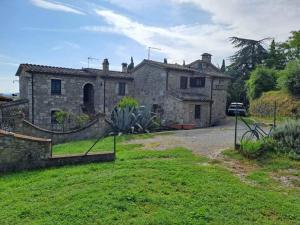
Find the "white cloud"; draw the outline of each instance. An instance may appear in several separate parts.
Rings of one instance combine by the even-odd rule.
[[[266,37],[273,37],[284,42],[288,36],[290,31],[299,29],[300,19],[300,0],[239,0],[228,0],[224,1],[214,0],[172,0],[173,2],[178,4],[187,3],[193,4],[201,9],[210,13],[212,20],[215,24],[225,24],[231,29],[232,35],[259,39]]]
[[[116,32],[126,36],[136,41],[140,44],[146,47],[151,46],[159,48],[172,61],[180,62],[184,59],[191,61],[199,58],[203,52],[209,52],[215,55],[221,56],[228,55],[231,50],[232,50],[227,37],[231,36],[228,30],[222,29],[217,25],[199,25],[197,24],[188,26],[186,25],[165,28],[153,26],[148,26],[134,21],[127,17],[105,9],[98,10],[97,8],[96,13],[103,18],[110,27],[93,27],[93,29],[85,29],[90,31],[109,32]],[[222,58],[217,58],[218,62]]]
[[[214,55],[213,59],[220,64],[221,58],[228,58],[235,51],[229,42],[228,38],[232,36],[237,36],[255,39],[261,39],[265,37],[270,37],[274,38],[278,41],[285,41],[290,34],[290,31],[299,29],[300,19],[300,1],[296,0],[267,0],[263,1],[259,0],[247,0],[243,1],[233,0],[224,1],[214,0],[171,0],[168,2],[176,5],[185,4],[192,4],[199,8],[199,10],[208,12],[211,16],[211,23],[207,24],[197,24],[168,27],[151,26],[140,23],[131,19],[130,18],[107,9],[95,9],[96,13],[103,18],[109,26],[97,26],[86,28],[87,31],[104,32],[112,32],[121,34],[136,41],[140,44],[146,47],[151,46],[161,48],[168,58],[179,62],[183,59],[190,61],[199,58],[203,52],[208,52]],[[113,3],[118,3],[122,5],[120,0],[109,0]],[[131,0],[129,5],[133,5],[137,1]],[[138,3],[141,5],[145,4],[144,0]]]
[[[81,15],[85,15],[85,13],[79,10],[74,8],[73,6],[69,6],[58,2],[53,1],[39,0],[31,0],[31,1],[35,6],[46,9],[50,10],[61,11],[69,13],[73,13]]]
[[[63,43],[52,47],[51,50],[54,51],[65,49],[78,49],[81,47],[77,44],[72,42],[66,41],[63,42]]]
[[[99,32],[103,32],[118,33],[118,31],[115,27],[99,26],[83,26],[79,28],[81,29],[80,30],[84,31]]]

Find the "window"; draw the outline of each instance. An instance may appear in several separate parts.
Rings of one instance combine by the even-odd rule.
[[[152,110],[150,110],[154,113],[157,113],[159,106],[158,104],[153,104],[152,106]]]
[[[186,77],[180,77],[180,89],[186,89],[187,87],[188,78]]]
[[[198,70],[202,70],[203,68],[202,63],[198,63]]]
[[[201,108],[201,106],[199,105],[195,105],[195,119],[200,119],[200,116],[201,112],[200,114]]]
[[[51,82],[51,94],[54,95],[61,95],[61,80],[56,79],[52,79]]]
[[[52,110],[51,113],[51,124],[53,125],[57,125],[58,123],[55,113],[60,111],[55,110]]]
[[[120,82],[118,86],[118,95],[123,96],[125,95],[126,85],[126,83],[122,82]]]
[[[205,77],[198,77],[196,78],[190,78],[190,87],[205,87]]]

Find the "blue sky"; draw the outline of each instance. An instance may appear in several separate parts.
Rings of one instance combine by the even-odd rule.
[[[299,1],[295,0],[279,1],[281,0],[267,1],[252,0],[238,1],[198,0],[169,0],[164,1],[156,0],[89,0],[85,1],[65,0],[0,0],[0,23],[1,27],[0,40],[0,93],[13,92],[18,92],[18,84],[17,79],[14,75],[20,63],[29,63],[78,68],[87,67],[87,56],[101,59],[90,62],[92,67],[99,68],[103,59],[108,58],[112,69],[121,70],[121,62],[129,62],[130,56],[134,58],[136,64],[147,57],[147,47],[152,46],[162,49],[151,53],[151,59],[162,61],[165,57],[171,62],[182,63],[182,59],[190,62],[201,57],[202,52],[209,52],[213,54],[213,63],[220,64],[223,58],[227,59],[234,51],[228,41],[229,36],[241,36],[251,38],[273,37],[277,40],[284,40],[288,37],[291,30],[299,29],[300,19],[299,15],[300,7]]]

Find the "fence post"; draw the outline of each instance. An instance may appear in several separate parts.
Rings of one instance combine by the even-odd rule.
[[[276,116],[277,107],[277,103],[275,100],[274,105],[274,115],[273,113],[274,118],[273,123],[274,127],[276,127],[276,118],[277,114]]]
[[[236,105],[235,114],[235,129],[234,144],[234,149],[237,150],[237,143],[236,145],[237,137],[237,114],[238,114],[237,110],[237,106]]]
[[[114,132],[114,139],[113,137],[114,145],[114,156],[116,153],[116,134]]]

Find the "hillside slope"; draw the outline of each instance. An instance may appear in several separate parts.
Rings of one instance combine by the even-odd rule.
[[[274,104],[276,100],[277,108],[277,115],[279,116],[290,117],[300,116],[300,99],[298,99],[283,91],[271,91],[269,92],[263,93],[263,95],[259,98],[251,102],[250,105],[249,111],[251,115],[256,116],[272,116],[274,112]]]

